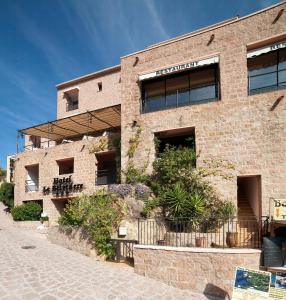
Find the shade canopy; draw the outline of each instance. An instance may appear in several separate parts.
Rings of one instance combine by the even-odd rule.
[[[158,77],[187,70],[203,66],[214,64],[219,62],[219,56],[209,58],[205,59],[196,61],[192,61],[185,63],[172,66],[163,69],[157,70],[152,72],[139,75],[139,79],[140,81],[144,80]]]
[[[270,45],[253,50],[249,51],[247,54],[247,58],[251,58],[254,57],[270,52],[274,51],[279,49],[286,48],[286,41],[284,41],[282,42]]]
[[[96,132],[106,130],[112,128],[117,128],[121,126],[121,109],[120,105],[118,105],[96,110],[83,113],[52,121],[35,126],[20,130],[22,134],[37,136],[51,140],[59,140],[67,137],[71,137],[81,135],[88,134],[92,132]]]

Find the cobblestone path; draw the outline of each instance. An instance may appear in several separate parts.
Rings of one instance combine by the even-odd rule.
[[[14,228],[9,220],[5,217],[1,210],[0,217],[0,299],[4,300],[31,299],[43,299],[47,300],[58,299],[95,299],[99,300],[104,299],[178,299],[211,299],[202,295],[170,287],[157,281],[140,276],[134,273],[132,268],[119,268],[99,261],[50,243],[46,240],[44,236],[36,232],[22,229]],[[29,249],[23,249],[24,246],[33,246]]]

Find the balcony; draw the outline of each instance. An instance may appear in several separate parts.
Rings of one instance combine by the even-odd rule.
[[[28,192],[36,192],[40,189],[39,188],[38,182],[36,182],[32,180],[26,180],[25,183],[25,190],[26,194]]]

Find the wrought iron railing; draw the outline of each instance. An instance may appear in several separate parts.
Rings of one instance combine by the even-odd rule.
[[[131,263],[133,263],[134,256],[133,255],[134,249],[134,245],[138,244],[138,242],[137,240],[117,239],[112,239],[111,241],[115,248],[115,259],[117,262],[124,261],[128,261]]]
[[[268,233],[268,217],[264,217],[259,220],[254,219],[238,219],[205,221],[181,219],[138,219],[138,236],[139,244],[148,245],[161,245],[179,247],[195,247],[218,248],[236,247],[239,248],[261,248],[263,237]]]
[[[39,187],[38,184],[39,183],[32,180],[26,180],[25,183],[25,192],[33,192],[38,191]]]

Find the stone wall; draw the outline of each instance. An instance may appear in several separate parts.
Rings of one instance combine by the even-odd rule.
[[[68,158],[74,158],[74,171],[72,175],[73,184],[83,184],[84,187],[82,192],[87,193],[92,193],[105,186],[96,186],[97,170],[97,160],[95,155],[89,152],[93,145],[96,145],[101,137],[95,137],[91,140],[82,140],[70,143],[58,145],[51,148],[41,149],[37,149],[33,151],[27,151],[17,155],[15,161],[15,174],[14,178],[15,188],[15,205],[20,205],[23,201],[38,200],[43,200],[43,210],[49,217],[50,225],[57,225],[57,220],[63,209],[63,205],[67,197],[55,197],[52,193],[45,195],[42,190],[44,186],[52,187],[53,178],[68,177],[70,175],[59,175],[59,169],[57,161]],[[25,192],[25,181],[27,178],[27,172],[26,167],[37,164],[39,165],[39,186],[38,191],[32,192]],[[114,133],[108,137],[111,139],[119,137],[119,133]],[[79,193],[74,193],[69,196],[73,197],[79,195]]]
[[[222,249],[180,248],[161,246],[150,246],[136,245],[134,251],[135,273],[159,280],[173,286],[184,289],[191,289],[198,292],[218,296],[222,296],[231,295],[235,271],[235,266],[241,266],[253,269],[259,269],[261,251],[252,249]]]
[[[57,226],[49,228],[47,237],[49,241],[55,244],[62,246],[71,250],[76,251],[85,255],[98,258],[96,251],[92,242],[88,240],[87,235],[82,229],[78,228],[62,227]]]
[[[134,161],[139,168],[149,161],[149,172],[152,168],[152,161],[155,157],[154,133],[181,128],[195,127],[196,149],[200,156],[196,164],[200,167],[205,159],[220,158],[228,160],[235,165],[234,177],[231,181],[217,180],[212,180],[224,197],[236,203],[237,193],[237,183],[236,176],[261,175],[262,193],[262,215],[269,215],[269,198],[286,198],[286,162],[285,157],[286,141],[285,128],[286,124],[285,109],[286,94],[285,89],[270,91],[254,95],[248,95],[247,68],[247,49],[262,46],[286,38],[286,14],[282,14],[278,22],[272,23],[281,9],[286,7],[285,2],[264,11],[195,33],[190,34],[172,41],[168,41],[126,56],[121,59],[122,110],[122,152],[121,156],[122,168],[126,168],[128,157],[129,140],[135,133],[133,126],[135,120],[142,128],[141,140]],[[219,101],[196,103],[188,106],[147,113],[140,113],[141,91],[141,85],[138,81],[138,75],[162,69],[166,67],[199,60],[213,56],[219,56],[220,88],[221,93]],[[274,102],[280,97],[284,97],[280,104],[273,109]],[[207,44],[213,34],[214,38],[213,43]]]

